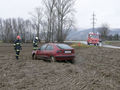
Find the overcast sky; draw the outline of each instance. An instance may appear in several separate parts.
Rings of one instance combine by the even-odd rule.
[[[110,27],[111,28],[120,28],[120,0],[77,0],[75,6],[75,11],[76,9],[75,16],[76,27],[79,28],[83,29],[87,28],[91,28],[92,26],[92,19],[91,21],[93,12],[96,14],[96,27],[98,27],[102,25],[100,24],[107,23]],[[3,19],[10,18],[15,18],[20,17],[25,19],[30,18],[29,12],[33,12],[35,7],[37,7],[41,5],[41,0],[0,0],[0,18],[5,18]]]

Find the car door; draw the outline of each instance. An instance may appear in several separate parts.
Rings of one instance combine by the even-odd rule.
[[[39,54],[39,58],[43,59],[45,56],[44,52],[45,54],[45,50],[47,46],[47,44],[44,45],[42,45],[38,53]]]
[[[48,45],[46,48],[44,53],[46,58],[49,59],[51,55],[52,57],[54,53],[54,46],[52,45]]]

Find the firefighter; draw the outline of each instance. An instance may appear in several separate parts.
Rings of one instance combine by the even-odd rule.
[[[35,37],[34,41],[33,39],[33,49],[34,51],[38,49],[38,37]]]
[[[16,58],[18,61],[19,58],[20,50],[22,50],[21,41],[21,37],[18,35],[14,43],[14,48],[16,52]]]

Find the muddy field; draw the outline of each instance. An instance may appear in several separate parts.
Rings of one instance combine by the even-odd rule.
[[[23,48],[20,56],[20,60],[17,61],[15,58],[15,53],[11,44],[0,44],[0,90],[120,90],[120,50],[114,49],[96,47],[84,48],[80,48],[75,50],[76,52],[76,62],[77,63],[73,64],[62,62],[56,62],[52,63],[41,60],[33,60],[31,59],[32,45],[28,44],[23,45]]]

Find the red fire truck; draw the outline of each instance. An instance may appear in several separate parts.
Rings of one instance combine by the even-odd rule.
[[[96,33],[90,32],[88,35],[87,44],[90,45],[90,44],[97,45],[98,46],[100,41],[99,34],[100,33]]]

